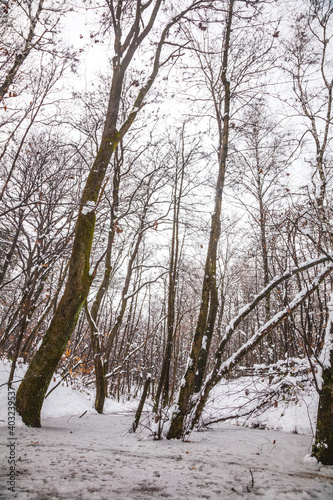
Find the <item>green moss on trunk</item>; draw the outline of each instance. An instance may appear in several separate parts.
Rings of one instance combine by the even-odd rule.
[[[77,230],[72,252],[68,279],[64,294],[60,302],[40,348],[35,355],[17,392],[17,410],[26,425],[37,427],[41,426],[40,414],[44,398],[54,372],[65,350],[69,340],[75,328],[80,312],[88,294],[91,283],[91,278],[89,274],[89,264],[90,252],[94,233],[95,213],[92,211],[86,214],[80,213],[77,222]]]
[[[333,465],[333,367],[333,351],[331,351],[330,357],[331,367],[324,370],[323,373],[323,384],[319,401],[317,423],[315,443],[313,447],[313,454],[317,459],[320,462],[325,465]]]

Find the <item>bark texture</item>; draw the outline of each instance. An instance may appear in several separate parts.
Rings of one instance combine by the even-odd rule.
[[[167,322],[167,338],[160,377],[155,397],[154,411],[157,412],[159,407],[160,399],[162,399],[162,406],[165,407],[169,404],[170,396],[170,368],[172,357],[174,338],[176,311],[176,300],[178,273],[178,268],[180,255],[179,240],[179,219],[184,177],[184,163],[181,169],[179,180],[179,173],[176,167],[175,184],[175,190],[173,206],[173,224],[171,246],[168,279],[168,299]],[[179,183],[179,190],[177,195],[178,185]]]
[[[132,426],[132,432],[136,432],[137,428],[139,424],[143,408],[148,394],[148,390],[151,382],[151,378],[149,374],[146,380],[145,384],[144,385],[143,391],[138,408],[136,412],[135,418],[133,423]]]
[[[333,367],[333,351],[331,351],[330,361],[331,367],[323,371],[323,385],[320,394],[320,399],[318,409],[317,423],[315,443],[313,447],[313,454],[317,459],[320,462],[325,465],[333,465]]]
[[[313,446],[312,454],[316,457],[318,461],[325,465],[333,465],[333,350],[330,350],[328,364],[324,367],[322,375],[322,387],[320,391],[320,396],[318,409],[315,442]],[[330,319],[326,334],[327,337],[325,343],[326,346],[333,345],[331,344],[333,337],[333,324]]]
[[[167,438],[170,439],[182,437],[184,420],[190,409],[190,401],[194,392],[198,392],[201,387],[206,367],[210,345],[214,329],[218,305],[218,292],[216,282],[216,271],[217,249],[220,234],[222,199],[228,150],[229,126],[230,96],[230,83],[227,79],[226,75],[228,64],[228,59],[233,12],[234,0],[230,0],[226,23],[221,76],[224,89],[224,113],[222,118],[218,107],[216,106],[217,121],[219,129],[219,138],[218,159],[219,169],[216,188],[214,212],[211,221],[210,237],[207,252],[205,267],[200,309],[188,364],[178,401],[178,409],[173,418]]]
[[[117,124],[125,74],[138,48],[151,31],[155,23],[157,15],[162,4],[162,0],[150,1],[144,4],[137,0],[132,24],[122,44],[122,18],[127,15],[126,8],[122,1],[118,1],[115,11],[113,2],[108,2],[115,36],[112,80],[110,88],[109,99],[100,146],[97,155],[87,178],[80,202],[80,210],[76,225],[72,252],[69,262],[68,278],[63,297],[60,301],[40,348],[33,359],[17,393],[17,410],[26,425],[40,427],[40,413],[47,389],[58,363],[75,328],[80,312],[87,298],[93,277],[89,272],[89,264],[94,232],[97,205],[109,163],[118,144],[131,127],[144,102],[146,96],[153,84],[161,66],[161,52],[171,27],[178,22],[190,11],[201,5],[202,1],[193,2],[189,7],[174,17],[164,28],[157,44],[151,72],[145,83],[139,90],[132,109],[118,130]],[[143,12],[150,6],[151,11],[145,24],[142,22]]]

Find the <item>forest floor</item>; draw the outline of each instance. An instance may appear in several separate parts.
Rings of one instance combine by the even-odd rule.
[[[73,390],[64,384],[56,388],[45,401],[42,410],[42,428],[36,429],[24,426],[20,417],[16,413],[14,435],[10,435],[8,424],[8,391],[6,383],[10,368],[9,361],[1,361],[0,366],[0,500],[147,500],[154,499],[187,500],[212,499],[227,500],[238,499],[305,500],[310,499],[333,500],[333,467],[322,466],[308,456],[311,451],[317,402],[313,392],[307,386],[292,402],[281,401],[260,415],[232,420],[236,423],[266,428],[253,428],[227,423],[214,424],[205,432],[193,432],[187,442],[180,441],[154,440],[150,429],[157,425],[150,424],[146,413],[137,434],[128,433],[139,400],[130,398],[124,402],[107,399],[104,415],[98,415],[93,408],[93,394],[88,394],[85,389]],[[237,413],[246,401],[253,402],[261,389],[267,390],[263,380],[244,378],[222,384],[214,394],[207,416],[215,418],[224,414]],[[16,462],[15,493],[9,490],[10,454],[12,450]],[[15,375],[16,387],[26,368],[22,364]]]
[[[8,469],[6,446],[9,430],[5,427],[0,428],[1,448],[0,499],[5,500],[13,498],[20,500],[30,499],[47,500],[63,499],[106,500],[190,499],[220,499],[257,498],[278,500],[313,499],[333,499],[333,467],[324,467],[303,458],[309,453],[312,440],[311,436],[233,426],[228,424],[215,424],[209,431],[192,433],[188,442],[163,440],[155,441],[150,437],[127,433],[134,416],[117,414],[101,415],[87,413],[81,418],[76,416],[45,419],[41,429],[18,427],[16,431],[17,476],[15,494],[7,489]]]

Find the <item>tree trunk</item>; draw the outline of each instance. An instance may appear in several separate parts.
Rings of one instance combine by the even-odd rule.
[[[110,228],[108,236],[108,241],[104,266],[104,274],[102,282],[99,288],[92,306],[90,314],[86,303],[86,312],[88,320],[90,324],[91,341],[94,358],[94,365],[96,381],[96,387],[95,408],[98,413],[103,413],[104,406],[107,388],[107,382],[105,378],[105,366],[103,362],[103,356],[101,350],[101,346],[98,329],[97,318],[100,307],[104,296],[108,289],[112,267],[111,260],[112,249],[116,228],[116,221],[119,203],[120,169],[120,163],[116,157],[115,161],[113,181],[113,202],[111,212]]]
[[[180,207],[183,189],[184,173],[184,162],[181,169],[179,190],[177,195],[178,185],[178,170],[176,165],[175,188],[173,208],[173,222],[171,246],[170,256],[169,271],[168,296],[167,327],[167,338],[163,361],[160,378],[157,389],[155,399],[154,411],[158,410],[159,403],[162,395],[162,404],[165,408],[169,403],[170,377],[170,367],[172,356],[174,338],[175,322],[175,305],[178,273],[179,249],[179,221]]]
[[[36,427],[40,427],[40,412],[47,389],[56,368],[66,348],[68,342],[75,328],[79,315],[88,295],[92,279],[89,273],[90,256],[94,233],[96,215],[95,210],[102,184],[112,155],[119,141],[119,134],[116,129],[118,113],[124,74],[114,60],[114,73],[110,93],[109,104],[102,138],[100,147],[86,182],[81,199],[80,208],[75,230],[75,235],[71,257],[70,256],[68,278],[63,297],[60,301],[40,348],[32,360],[28,370],[17,392],[17,410],[25,424]]]
[[[147,397],[148,391],[151,381],[151,376],[149,375],[146,380],[143,391],[138,408],[136,412],[135,419],[132,425],[132,432],[136,432],[141,416],[144,405],[145,402]]]
[[[69,262],[69,269],[68,278],[63,297],[60,301],[40,348],[33,359],[17,392],[17,410],[25,424],[36,427],[40,427],[40,413],[47,389],[53,374],[66,348],[68,342],[75,328],[79,315],[88,295],[92,279],[89,273],[90,254],[93,240],[96,215],[95,212],[101,189],[111,157],[120,141],[131,127],[142,105],[147,94],[154,82],[160,67],[161,51],[170,28],[183,17],[190,8],[184,11],[173,19],[164,29],[157,45],[151,73],[146,82],[139,90],[132,110],[118,132],[117,123],[125,73],[138,48],[151,30],[155,22],[162,0],[156,0],[147,24],[142,29],[141,22],[141,13],[147,7],[137,0],[135,17],[131,30],[132,36],[127,39],[122,47],[121,40],[121,20],[122,2],[118,3],[117,13],[114,12],[112,2],[110,6],[115,34],[115,55],[113,59],[113,74],[108,105],[100,147],[85,184],[80,204],[80,210],[76,225],[72,252]]]
[[[106,372],[110,371],[110,356],[113,343],[121,328],[129,299],[128,293],[132,277],[134,263],[136,258],[144,235],[146,218],[149,201],[149,197],[147,199],[141,216],[140,225],[137,232],[137,238],[130,253],[124,285],[122,291],[120,306],[120,310],[115,323],[113,326],[106,343],[105,354],[105,360]]]
[[[187,368],[183,384],[180,391],[178,402],[178,409],[173,418],[167,438],[182,438],[184,420],[190,409],[189,404],[194,391],[198,392],[201,387],[207,363],[209,349],[214,329],[218,305],[218,294],[216,282],[216,270],[217,248],[220,235],[220,222],[226,163],[228,151],[230,101],[230,83],[226,77],[233,12],[234,0],[230,0],[226,23],[226,27],[221,76],[224,89],[224,113],[223,118],[217,105],[215,107],[217,122],[219,130],[219,139],[218,158],[219,170],[216,188],[214,212],[211,221],[211,228],[205,267],[200,310]]]
[[[313,446],[312,454],[316,457],[318,461],[325,465],[333,465],[333,351],[332,347],[333,333],[333,326],[332,317],[329,317],[324,344],[323,353],[327,358],[323,360],[322,387],[320,391],[320,396],[318,409],[315,442]],[[330,316],[332,316],[332,311],[330,311]]]

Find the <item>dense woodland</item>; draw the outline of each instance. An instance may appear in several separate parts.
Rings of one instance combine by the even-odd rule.
[[[59,0],[0,0],[0,354],[12,360],[11,383],[17,363],[29,363],[29,369],[17,392],[17,409],[26,425],[40,427],[40,411],[55,371],[73,386],[96,388],[96,410],[102,414],[105,397],[120,397],[142,393],[151,395],[157,420],[167,413],[171,421],[167,438],[182,437],[198,424],[212,388],[224,377],[236,377],[260,364],[265,371],[284,365],[296,371],[306,362],[306,375],[320,393],[317,435],[313,453],[324,463],[333,464],[333,400],[329,309],[332,286],[332,174],[333,6],[331,0],[191,0],[171,2],[167,0],[93,0],[66,2]]]

